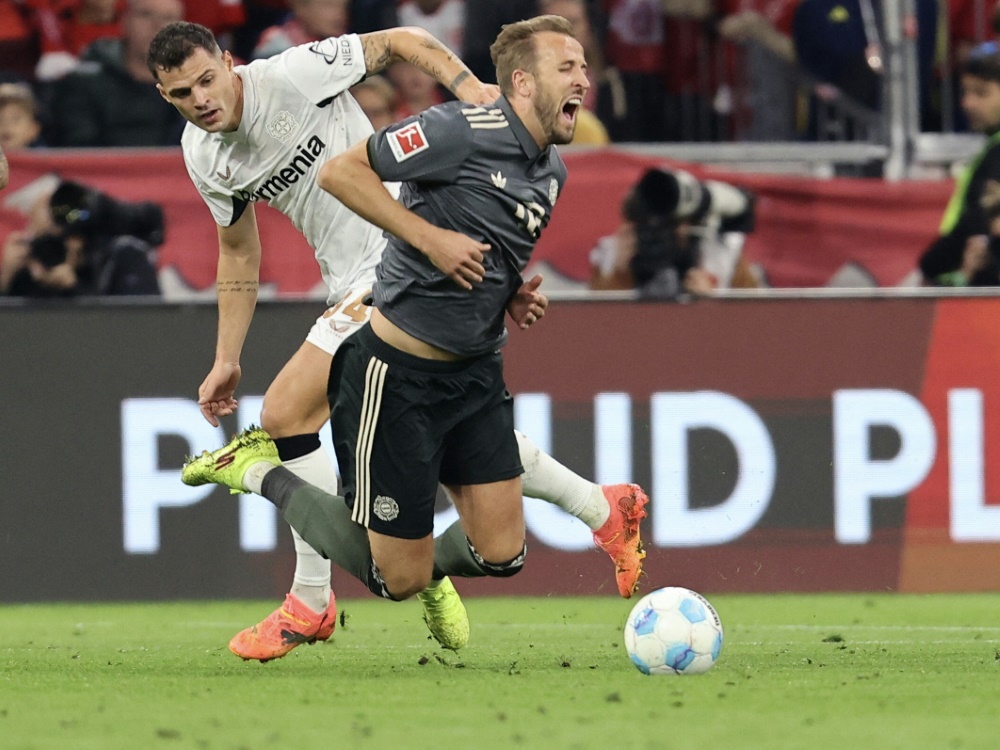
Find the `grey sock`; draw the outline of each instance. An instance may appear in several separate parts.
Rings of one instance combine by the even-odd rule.
[[[264,480],[262,494],[280,508],[285,519],[311,547],[371,588],[372,558],[366,529],[353,521],[343,497],[328,493],[302,480],[283,467],[279,467],[268,473]]]
[[[485,575],[483,568],[479,565],[472,553],[468,539],[460,522],[456,521],[440,536],[435,541],[433,579],[440,579],[446,576],[471,577],[481,577]]]

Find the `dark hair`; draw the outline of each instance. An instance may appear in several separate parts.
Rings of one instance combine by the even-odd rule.
[[[212,32],[207,28],[198,24],[182,21],[169,24],[158,32],[150,44],[147,56],[147,68],[158,81],[160,70],[166,71],[180,67],[197,49],[203,49],[213,55],[218,54],[220,49]]]
[[[961,69],[962,74],[988,81],[1000,83],[1000,47],[994,42],[988,42],[980,45],[971,51]]]
[[[537,59],[534,38],[536,34],[544,32],[554,32],[575,38],[570,22],[561,16],[543,15],[503,26],[501,32],[490,48],[491,58],[496,68],[497,82],[503,94],[508,96],[513,90],[512,74],[519,69],[534,73]]]

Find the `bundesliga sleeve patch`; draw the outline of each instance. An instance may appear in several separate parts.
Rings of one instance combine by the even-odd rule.
[[[388,142],[396,161],[401,162],[429,148],[429,144],[419,122],[413,122],[393,132],[387,133]]]

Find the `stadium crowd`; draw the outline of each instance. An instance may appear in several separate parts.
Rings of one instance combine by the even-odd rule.
[[[487,48],[503,24],[540,13],[558,14],[570,20],[587,53],[592,85],[575,143],[743,140],[840,139],[851,136],[839,119],[825,125],[816,116],[819,107],[846,101],[847,112],[877,112],[880,105],[880,18],[879,0],[454,0],[0,0],[0,83],[19,83],[18,105],[35,124],[21,128],[16,140],[5,137],[6,148],[41,146],[174,146],[181,124],[178,116],[162,108],[142,60],[152,35],[169,22],[183,18],[209,27],[239,63],[273,55],[291,46],[345,33],[364,33],[393,26],[419,26],[431,32],[459,54],[483,81],[494,77]],[[950,0],[947,13],[939,13],[935,0],[918,0],[915,7],[923,123],[931,129],[956,118],[963,128],[961,110],[944,113],[932,88],[988,33],[989,13],[971,0]],[[404,62],[388,71],[389,88],[376,92],[371,105],[379,112],[388,104],[397,120],[449,97],[446,91]],[[127,102],[128,120],[107,117],[110,110],[120,111]],[[57,116],[72,106],[74,118]]]
[[[9,153],[23,149],[75,147],[117,148],[178,145],[184,121],[173,108],[165,107],[144,61],[152,37],[167,24],[183,18],[209,27],[238,63],[270,57],[293,46],[347,33],[365,33],[394,26],[421,26],[454,49],[482,81],[494,79],[488,47],[503,24],[543,12],[568,18],[587,55],[591,83],[572,144],[599,145],[623,142],[842,140],[860,137],[860,129],[840,118],[822,118],[824,109],[845,102],[845,113],[879,116],[882,32],[871,25],[883,13],[880,0],[403,0],[0,0],[0,147]],[[719,216],[671,217],[657,242],[636,242],[627,204],[617,232],[579,250],[589,257],[591,289],[637,288],[652,296],[674,297],[674,290],[700,295],[721,287],[767,284],[759,268],[750,273],[738,248],[754,217],[738,232],[720,231]],[[971,122],[961,95],[961,71],[978,43],[1000,27],[989,4],[952,0],[941,13],[935,0],[917,0],[915,11],[921,123],[925,130],[949,129],[991,133],[992,123]],[[399,62],[357,84],[351,91],[377,130],[453,97],[447,90],[410,63]],[[923,284],[983,283],[987,241],[983,220],[966,233],[966,225],[920,263]],[[16,258],[29,259],[22,235],[6,237],[5,273],[0,293],[9,292]],[[680,274],[680,283],[656,287],[646,283],[663,271]],[[640,247],[671,248],[655,256],[653,267],[642,268]],[[943,78],[953,80],[952,106],[937,92]],[[967,202],[976,206],[984,179],[975,179]],[[700,254],[702,261],[688,276],[686,263]]]

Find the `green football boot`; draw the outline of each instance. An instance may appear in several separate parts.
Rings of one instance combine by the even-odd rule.
[[[239,434],[227,445],[212,452],[205,451],[199,456],[188,458],[183,467],[181,477],[184,484],[196,486],[212,483],[228,487],[232,494],[243,494],[251,492],[243,484],[244,476],[249,468],[258,463],[265,462],[277,466],[281,465],[276,445],[267,432],[257,426],[251,426]]]
[[[416,595],[424,610],[423,617],[430,632],[443,648],[457,650],[465,646],[468,642],[470,635],[470,625],[466,609],[457,591],[449,578],[445,576],[437,586],[429,586]]]

